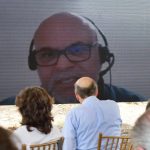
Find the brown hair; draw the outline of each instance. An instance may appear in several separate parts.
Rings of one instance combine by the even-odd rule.
[[[13,142],[10,137],[11,136],[11,132],[10,131],[5,129],[2,127],[0,127],[0,150],[18,150],[14,143]]]
[[[28,87],[20,91],[16,98],[16,105],[18,106],[19,112],[20,112],[22,116],[22,120],[21,124],[23,125],[27,125],[27,130],[29,131],[33,131],[29,128],[32,127],[34,127],[38,129],[39,131],[44,133],[46,134],[51,132],[53,118],[51,114],[53,99],[46,91],[46,90],[40,87]]]

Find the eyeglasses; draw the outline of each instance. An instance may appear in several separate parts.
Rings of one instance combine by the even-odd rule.
[[[58,50],[46,47],[41,49],[37,51],[35,50],[33,51],[37,65],[42,66],[49,66],[57,64],[58,61],[60,56],[63,55],[71,62],[79,62],[88,60],[91,56],[91,48],[92,48],[97,44],[87,44],[83,43],[79,42],[81,43],[77,43],[70,45],[72,46],[69,46],[63,50]]]

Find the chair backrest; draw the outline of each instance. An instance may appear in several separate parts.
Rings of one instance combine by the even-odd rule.
[[[30,150],[62,150],[62,147],[64,139],[62,136],[61,138],[60,138],[53,140],[50,141],[42,144],[35,144],[29,145]],[[22,144],[22,150],[27,150],[27,145],[26,144]]]
[[[98,146],[97,150],[133,150],[133,146],[131,142],[131,139],[129,137],[125,136],[104,136],[100,133],[99,135]]]

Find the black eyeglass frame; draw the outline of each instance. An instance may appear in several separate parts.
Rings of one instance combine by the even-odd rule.
[[[44,65],[42,63],[42,65],[38,63],[36,59],[36,55],[40,52],[44,50],[42,49],[51,49],[48,47],[44,47],[38,50],[34,49],[32,52],[32,54],[34,57],[36,65],[45,67],[48,66],[52,66],[57,64],[59,59],[61,55],[64,55],[69,61],[74,63],[77,62],[82,62],[88,60],[91,56],[91,49],[97,45],[97,42],[96,42],[92,44],[88,44],[81,42],[77,42],[79,43],[75,43],[61,50],[53,49],[54,50],[55,50],[57,54],[56,53],[57,57],[56,61],[52,64]],[[87,46],[88,50],[89,50],[89,54],[88,57],[82,60],[72,60],[68,57],[66,51],[72,46],[77,44],[81,44],[85,46]]]

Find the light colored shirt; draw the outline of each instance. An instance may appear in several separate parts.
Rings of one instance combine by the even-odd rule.
[[[99,132],[100,133],[104,135],[115,135],[117,136],[121,134],[121,125],[122,121],[120,116],[120,112],[118,104],[114,101],[110,100],[106,100],[102,101],[98,99],[94,96],[89,96],[91,97],[86,98],[80,106],[73,109],[67,114],[63,130],[64,141],[63,146],[63,150],[97,150]]]
[[[18,139],[16,144],[17,144],[18,149],[21,150],[21,148],[22,144],[26,144],[27,145],[27,149],[29,149],[29,145],[34,144],[39,144],[47,142],[58,138],[62,136],[62,135],[57,127],[54,127],[52,128],[50,133],[46,134],[43,133],[36,129],[37,128],[31,127],[31,130],[33,131],[30,132],[27,130],[26,125],[24,125],[20,127],[13,132],[12,138],[14,138],[15,143],[17,138]]]

